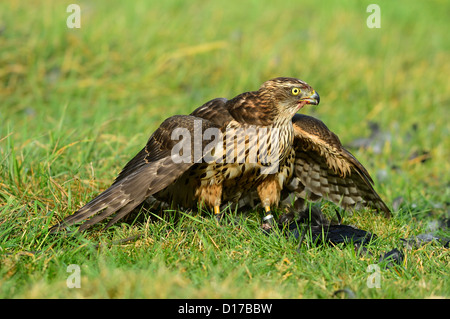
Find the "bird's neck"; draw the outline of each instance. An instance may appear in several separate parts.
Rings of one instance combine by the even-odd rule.
[[[229,112],[237,122],[246,125],[253,125],[265,127],[272,126],[277,115],[277,109],[270,103],[273,103],[270,98],[259,91],[254,91],[252,92],[247,92],[239,95],[227,102],[227,107]]]

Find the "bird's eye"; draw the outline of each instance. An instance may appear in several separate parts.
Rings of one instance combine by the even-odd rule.
[[[300,90],[299,88],[292,88],[291,93],[291,94],[295,96],[299,95],[301,91]]]

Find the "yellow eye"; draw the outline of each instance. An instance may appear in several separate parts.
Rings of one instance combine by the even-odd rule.
[[[299,95],[301,91],[300,90],[299,88],[292,88],[291,93],[291,94],[295,96]]]

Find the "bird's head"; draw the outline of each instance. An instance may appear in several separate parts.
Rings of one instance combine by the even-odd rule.
[[[309,85],[305,82],[295,78],[279,77],[263,83],[259,90],[261,94],[272,101],[280,114],[290,118],[300,109],[307,104],[318,105],[320,101],[320,98],[317,92]]]

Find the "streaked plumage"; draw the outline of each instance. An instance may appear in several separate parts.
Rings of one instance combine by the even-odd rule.
[[[281,190],[287,180],[284,176],[285,171],[275,171],[270,174],[262,172],[267,166],[263,160],[263,152],[280,155],[275,159],[279,167],[284,167],[288,161],[293,162],[292,149],[293,128],[291,118],[304,104],[318,104],[319,96],[309,85],[300,80],[292,78],[277,78],[263,83],[259,90],[243,93],[230,100],[219,98],[208,102],[188,116],[174,116],[164,121],[150,138],[146,146],[126,165],[113,184],[96,198],[54,227],[54,230],[88,219],[79,229],[85,229],[115,214],[105,227],[108,227],[129,213],[151,195],[159,200],[184,208],[194,208],[200,205],[205,205],[218,213],[222,201],[237,201],[241,195],[249,192],[255,188],[267,211],[279,201]],[[172,133],[182,127],[195,136],[195,122],[202,120],[203,131],[209,128],[216,128],[221,132],[224,152],[222,157],[211,163],[202,162],[204,154],[194,159],[195,139],[190,149],[193,160],[188,163],[174,163],[172,156],[172,149],[177,143],[173,140]],[[246,130],[253,127],[267,129],[277,133],[277,144],[266,143],[260,153],[259,145],[253,145],[254,141],[247,138]],[[246,148],[258,147],[258,151],[255,162],[248,162]],[[230,133],[234,141],[231,145],[225,144]],[[202,149],[211,141],[201,140]],[[227,160],[230,153],[232,161]]]
[[[322,121],[306,115],[296,114],[293,118],[295,137],[293,146],[295,153],[295,164],[294,175],[286,189],[299,197],[314,201],[322,197],[346,209],[358,209],[364,206],[370,207],[383,213],[386,217],[390,217],[390,211],[373,188],[373,181],[366,169],[352,154],[343,147],[338,137],[332,132],[327,127]]]
[[[109,219],[106,228],[129,213],[148,198],[153,197],[174,207],[185,208],[196,208],[200,205],[205,205],[218,213],[220,205],[229,201],[236,203],[257,196],[267,212],[288,194],[313,200],[322,196],[346,208],[356,208],[360,205],[373,207],[389,215],[389,210],[372,187],[372,180],[362,165],[347,151],[343,149],[338,138],[319,120],[295,113],[306,104],[318,104],[319,96],[306,82],[291,78],[277,78],[264,83],[259,90],[241,94],[232,99],[219,98],[207,102],[189,115],[179,115],[168,118],[152,135],[145,146],[123,169],[110,187],[79,210],[53,227],[52,231],[83,221],[80,230],[85,229],[105,219]],[[223,149],[221,160],[205,163],[205,154],[195,154],[196,142],[203,150],[212,140],[191,141],[191,161],[187,163],[173,163],[172,150],[177,143],[171,135],[180,126],[193,134],[197,122],[201,120],[201,132],[211,129],[219,130],[222,139],[220,143]],[[262,173],[266,167],[259,152],[255,163],[249,163],[248,147],[254,142],[246,135],[238,132],[232,148],[228,149],[225,141],[231,129],[248,129],[249,127],[277,129],[279,143],[266,145],[265,151],[276,152],[270,148],[275,147],[279,154],[277,170],[267,174]],[[226,153],[234,150],[234,163],[227,162]]]
[[[389,218],[392,213],[374,189],[372,179],[362,164],[348,151],[342,145],[338,137],[321,121],[311,116],[296,114],[293,118],[294,135],[293,150],[295,154],[294,173],[287,184],[282,190],[281,199],[286,205],[290,205],[294,200],[303,204],[296,207],[299,212],[306,208],[302,199],[310,201],[317,201],[323,198],[347,210],[357,210],[363,207],[369,207]],[[241,198],[240,205],[252,205],[256,196],[254,192]]]

